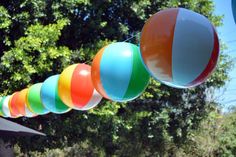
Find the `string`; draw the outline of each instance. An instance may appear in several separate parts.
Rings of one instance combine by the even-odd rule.
[[[134,35],[130,35],[132,36],[128,38],[123,41],[124,42],[128,41],[134,38],[139,36],[140,34],[140,32]],[[83,64],[87,64],[91,62],[92,62],[93,59],[89,59],[91,60],[87,60],[82,63]]]
[[[230,44],[228,43],[232,43],[236,42],[236,40],[230,40],[225,42],[227,43]]]
[[[134,35],[133,35],[122,42],[124,42],[128,41],[140,35],[140,32],[138,33]]]
[[[231,34],[236,32],[234,29],[233,31],[229,31],[229,32],[223,34],[221,31],[220,35],[221,33],[223,37],[230,35],[231,35]]]
[[[236,102],[236,99],[232,99],[234,100],[230,100],[223,103],[225,104],[228,104]]]

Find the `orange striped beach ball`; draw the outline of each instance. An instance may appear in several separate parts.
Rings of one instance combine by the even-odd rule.
[[[154,78],[169,86],[180,88],[186,88],[198,85],[204,82],[210,75],[216,66],[219,55],[219,43],[217,34],[213,26],[207,18],[195,12],[181,8],[171,8],[159,12],[155,14],[147,21],[142,30],[140,44],[141,54],[145,65]]]
[[[15,114],[19,114],[25,117],[35,117],[36,115],[35,113],[31,112],[27,106],[26,102],[27,100],[27,96],[28,88],[26,88],[20,91],[21,92],[16,92],[13,96],[11,100],[11,112],[12,110]]]

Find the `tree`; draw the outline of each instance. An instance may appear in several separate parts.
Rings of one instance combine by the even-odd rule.
[[[87,0],[23,0],[17,1],[9,0],[0,2],[1,7],[0,22],[0,41],[2,50],[0,68],[1,73],[0,90],[2,95],[10,94],[14,91],[19,90],[31,84],[43,81],[50,75],[60,73],[64,67],[70,64],[80,62],[85,62],[90,63],[94,55],[100,48],[113,41],[122,41],[140,32],[145,21],[154,13],[162,9],[170,7],[182,7],[194,10],[206,16],[218,27],[221,23],[221,16],[216,16],[213,14],[214,6],[212,0],[162,0],[158,1],[144,0],[115,0],[111,1]],[[114,155],[121,156],[155,156],[167,154],[171,155],[175,153],[175,149],[181,147],[188,142],[192,131],[198,128],[201,122],[208,114],[212,109],[212,103],[206,102],[210,88],[218,88],[222,87],[228,78],[227,75],[230,65],[227,56],[222,55],[216,70],[209,80],[205,83],[195,88],[183,90],[170,88],[155,81],[151,80],[150,84],[145,92],[140,98],[128,103],[117,103],[104,100],[100,103],[99,107],[88,112],[84,112],[72,111],[63,115],[59,115],[51,114],[30,119],[22,118],[14,120],[18,122],[36,129],[42,127],[42,131],[49,135],[46,139],[32,139],[27,142],[23,141],[20,145],[23,152],[27,152],[30,150],[44,151],[44,149],[60,148],[72,146],[76,144],[81,145],[88,142],[91,152],[98,150],[104,153],[108,156]],[[137,43],[138,39],[133,38],[129,41]]]

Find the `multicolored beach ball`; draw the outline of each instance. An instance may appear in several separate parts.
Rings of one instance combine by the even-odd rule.
[[[41,89],[41,94],[40,92],[41,98],[41,100],[46,109],[47,109],[51,112],[59,114],[67,112],[71,109],[63,103],[58,94],[58,85],[59,75],[55,75],[46,79],[43,83]]]
[[[26,102],[27,106],[31,112],[32,112],[38,115],[43,115],[49,113],[49,110],[46,109],[43,104],[41,100],[40,93],[41,88],[42,84],[43,83],[39,83],[32,85],[29,89],[27,93],[27,97]]]
[[[20,113],[18,104],[17,104],[16,100],[17,96],[18,98],[19,92],[14,92],[16,93],[13,93],[9,100],[9,105],[8,103],[11,115],[11,117],[16,117],[14,118],[22,116]]]
[[[161,11],[153,15],[145,24],[142,31],[140,43],[141,52],[144,63],[149,71],[155,78],[163,83],[173,87],[182,88],[192,87],[200,84],[204,82],[212,72],[216,66],[219,54],[219,43],[217,34],[213,26],[207,18],[199,14],[189,10],[181,8],[173,8]]]
[[[16,111],[16,113],[18,113],[23,116],[28,117],[34,117],[37,115],[33,113],[28,109],[26,102],[28,90],[28,88],[27,88],[25,89],[24,89],[19,92],[18,92],[12,97],[11,106],[15,106],[14,107]]]
[[[11,119],[11,113],[10,112],[9,105],[8,104],[11,96],[9,95],[4,97],[3,97],[0,104],[1,110],[1,114],[2,112],[3,117],[10,117]]]
[[[100,94],[98,94],[93,85],[91,78],[91,68],[89,65],[83,64],[75,64],[66,68],[61,74],[59,78],[58,85],[58,90],[59,96],[64,103],[70,107],[77,110],[87,110],[92,108],[96,106],[101,101],[102,97]]]
[[[2,109],[2,108],[4,97],[0,97],[0,116],[4,117],[4,115]]]
[[[149,73],[146,70],[142,62],[139,49],[136,45],[130,43],[122,42],[116,42],[118,43],[113,43],[101,49],[96,55],[93,61],[92,66],[92,77],[93,83],[98,92],[104,97],[111,100],[120,102],[132,100],[139,96],[145,89],[148,84],[150,77]]]

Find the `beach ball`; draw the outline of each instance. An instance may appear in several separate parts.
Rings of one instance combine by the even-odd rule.
[[[46,79],[43,83],[41,89],[41,94],[40,92],[41,98],[41,100],[46,109],[47,109],[51,112],[61,114],[59,113],[64,113],[69,111],[71,109],[63,103],[58,94],[58,85],[59,75],[55,75]]]
[[[17,112],[19,112],[22,116],[29,117],[34,117],[37,115],[35,114],[29,110],[26,103],[28,88],[25,89],[21,90],[21,91],[16,93],[12,99],[12,102],[10,103],[14,104],[15,109],[16,107]]]
[[[11,119],[11,115],[8,103],[9,103],[10,97],[11,96],[5,96],[7,97],[3,97],[0,104],[1,108],[1,110],[3,117],[10,117]]]
[[[152,76],[163,83],[172,87],[183,88],[193,87],[202,83],[208,78],[216,66],[219,55],[219,43],[217,34],[213,26],[207,18],[199,14],[189,10],[181,8],[174,8],[168,9],[159,12],[150,17],[144,26],[142,30],[140,42],[141,56],[142,54],[143,61]]]
[[[4,117],[4,115],[2,109],[2,108],[4,97],[0,97],[0,116]]]
[[[49,110],[46,109],[43,104],[40,97],[40,92],[42,84],[43,83],[38,83],[33,85],[29,88],[29,89],[27,93],[27,97],[26,102],[27,106],[31,112],[32,112],[38,115],[43,115],[49,113]]]
[[[93,85],[91,78],[91,68],[89,65],[85,64],[75,64],[66,68],[61,74],[59,78],[58,85],[58,92],[59,96],[64,103],[68,106],[74,109],[79,110],[87,110],[92,108],[98,105],[99,102],[101,101],[102,97],[100,94],[98,94]]]
[[[232,0],[231,3],[233,15],[235,23],[236,23],[236,0]]]
[[[95,87],[98,92],[104,97],[111,100],[120,102],[132,100],[139,96],[145,89],[147,87],[150,77],[142,62],[139,49],[136,45],[130,43],[124,42],[117,42],[104,47],[97,53],[92,63],[92,80]]]
[[[18,105],[16,101],[17,96],[18,98],[19,92],[14,92],[16,93],[13,93],[9,100],[9,103],[8,103],[11,115],[11,117],[15,117],[16,118],[21,116]]]

